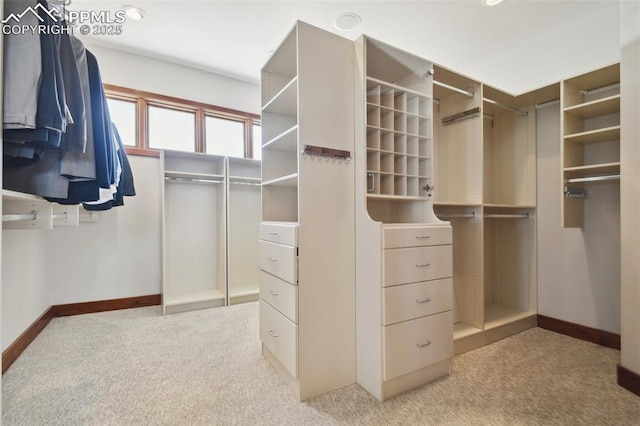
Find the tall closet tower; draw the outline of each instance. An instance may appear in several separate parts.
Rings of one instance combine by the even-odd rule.
[[[354,200],[353,129],[353,42],[301,22],[297,23],[262,69],[262,222],[259,229],[260,299],[260,335],[264,355],[289,384],[298,398],[304,400],[355,382]]]
[[[356,43],[355,93],[356,107],[356,172],[355,176],[356,252],[356,276],[357,382],[379,400],[384,400],[450,373],[453,350],[452,251],[452,232],[449,223],[440,220],[433,214],[432,103],[433,63],[368,37],[362,36]]]

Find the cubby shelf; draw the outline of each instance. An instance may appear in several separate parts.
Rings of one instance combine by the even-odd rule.
[[[596,143],[614,140],[619,140],[620,136],[620,125],[618,125],[609,127],[570,134],[564,136],[565,142],[570,142],[574,143],[587,144]]]

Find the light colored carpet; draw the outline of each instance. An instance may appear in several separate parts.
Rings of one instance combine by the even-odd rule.
[[[161,317],[159,306],[54,319],[3,376],[2,425],[397,425],[640,425],[640,398],[616,385],[616,366],[620,352],[540,329],[533,329],[455,358],[452,375],[381,404],[355,384],[302,403],[296,402],[292,394],[277,374],[261,356],[258,334],[258,302]]]

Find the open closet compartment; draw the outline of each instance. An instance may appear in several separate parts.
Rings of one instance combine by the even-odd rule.
[[[304,400],[355,382],[355,325],[354,254],[353,77],[353,42],[302,22],[297,23],[262,69],[262,221],[259,227],[260,331],[263,355],[289,385],[297,398]]]
[[[261,220],[261,161],[243,158],[227,157],[227,283],[227,305],[259,300],[259,292],[258,244],[256,238],[259,232],[259,224]],[[247,265],[256,265],[251,268]]]
[[[620,169],[620,64],[616,64],[562,81],[561,104],[562,108],[561,125],[563,138],[562,143],[563,189],[563,223],[565,227],[584,227],[584,208],[591,198],[596,197],[602,191],[619,191]]]
[[[431,62],[363,35],[356,42],[355,92],[356,178],[355,203],[356,213],[356,293],[357,383],[378,399],[382,401],[450,373],[453,344],[451,229],[449,223],[440,220],[433,214],[433,107],[432,82],[433,66]]]
[[[483,346],[484,298],[484,262],[482,207],[483,191],[483,147],[482,84],[441,66],[434,65],[434,147],[435,169],[434,208],[439,218],[451,222],[453,230],[454,347],[457,354]]]
[[[536,326],[537,305],[536,254],[536,223],[535,219],[536,197],[536,111],[534,105],[526,105],[519,99],[484,84],[483,89],[483,147],[484,175],[483,190],[485,302],[484,345]]]
[[[226,295],[226,238],[225,157],[206,154],[164,150],[160,154],[161,175],[162,231],[162,261],[163,267],[162,300],[163,313],[165,314],[225,305]]]

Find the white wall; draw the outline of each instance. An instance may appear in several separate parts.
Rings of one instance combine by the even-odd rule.
[[[538,312],[542,315],[614,333],[620,333],[620,211],[618,183],[591,184],[588,188],[588,197],[585,201],[585,219],[583,228],[563,228],[561,210],[562,196],[562,179],[560,159],[561,140],[560,133],[560,107],[558,103],[537,110],[537,181],[538,200],[537,207],[538,229]]]
[[[134,89],[187,99],[256,114],[260,114],[260,85],[245,82],[209,73],[196,69],[147,57],[109,49],[99,46],[87,44],[86,47],[97,57],[104,82]]]
[[[160,232],[160,192],[159,159],[151,157],[130,156],[137,193],[136,197],[125,197],[125,205],[102,213],[97,223],[84,223],[76,228],[55,228],[50,231],[5,231],[2,235],[2,269],[1,334],[3,351],[51,305],[110,299],[161,293]],[[259,113],[260,91],[257,85],[214,75],[188,67],[93,46],[87,46],[97,57],[104,82],[165,95],[183,98],[253,113]]]
[[[622,215],[622,294],[621,365],[626,368],[640,375],[640,222],[640,122],[638,115],[640,107],[640,2],[621,2],[621,36],[622,58],[621,76],[622,80],[621,120],[622,124],[621,147],[621,165],[622,185],[621,189]]]

